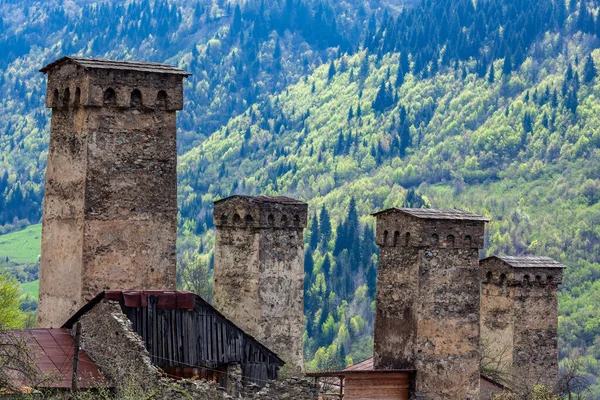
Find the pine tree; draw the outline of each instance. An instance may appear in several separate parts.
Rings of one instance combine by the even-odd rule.
[[[494,84],[495,74],[494,67],[494,63],[492,62],[489,70],[488,79],[488,83],[492,84],[493,82]]]
[[[314,214],[312,219],[310,235],[309,246],[312,249],[316,249],[318,245],[319,241],[319,222],[316,214]]]
[[[507,54],[504,59],[504,61],[502,71],[503,75],[507,76],[508,74],[509,76],[512,71],[512,65],[509,54],[508,56]]]
[[[236,6],[234,10],[234,14],[233,19],[230,30],[231,31],[231,35],[234,36],[238,34],[242,29],[242,22],[241,9],[238,3]]]
[[[363,81],[368,77],[369,73],[369,62],[368,51],[364,56],[361,61],[361,64],[359,72],[359,78]]]
[[[402,86],[404,82],[404,78],[405,74],[404,70],[402,68],[401,64],[399,64],[398,67],[395,84],[396,88],[398,88]]]
[[[354,115],[353,111],[353,107],[351,106],[348,113],[348,122],[349,122],[353,119]]]
[[[328,73],[328,82],[330,82],[332,80],[336,73],[335,65],[333,60],[331,60],[330,63]]]
[[[588,55],[588,56],[584,67],[583,76],[584,83],[590,83],[597,75],[597,70],[593,59],[591,55],[592,54]]]
[[[331,238],[332,230],[330,218],[329,214],[326,209],[324,204],[321,210],[319,216],[320,238],[320,244],[323,249],[326,249]]]

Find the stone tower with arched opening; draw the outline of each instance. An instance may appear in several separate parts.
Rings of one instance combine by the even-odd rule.
[[[216,228],[213,302],[216,308],[242,328],[274,351],[289,365],[301,371],[303,367],[302,337],[304,328],[303,308],[304,264],[303,231],[307,223],[307,204],[287,197],[243,196],[234,196],[214,202],[214,221]]]
[[[491,256],[480,261],[481,269],[481,345],[487,364],[497,370],[509,386],[517,388],[531,387],[537,384],[543,384],[551,388],[558,382],[558,287],[562,281],[564,265],[548,257],[522,256]]]
[[[38,325],[42,327],[59,327],[79,308],[101,291],[111,289],[176,289],[175,254],[177,205],[176,198],[176,113],[183,105],[183,80],[188,73],[165,64],[100,60],[72,57],[64,57],[42,68],[48,79],[46,106],[52,109],[50,140],[46,176],[43,221]]]
[[[374,369],[379,370],[408,370],[415,372],[414,387],[415,397],[434,399],[479,399],[479,320],[480,286],[479,273],[479,249],[483,248],[486,218],[465,211],[403,208],[393,208],[376,213],[376,239],[380,249],[376,296],[376,312],[374,334]]]

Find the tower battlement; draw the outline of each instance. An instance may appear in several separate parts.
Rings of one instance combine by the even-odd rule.
[[[303,231],[307,223],[307,204],[287,197],[233,196],[214,203],[214,220],[216,227],[213,300],[216,307],[241,327],[277,353],[286,363],[299,371],[303,369],[302,335],[304,328],[303,308],[304,266]]]
[[[465,211],[398,208],[393,208],[373,214],[376,218],[376,240],[380,247],[380,252],[376,296],[376,313],[374,333],[374,365],[377,370],[403,369],[416,370],[414,391],[417,395],[431,399],[479,398],[479,305],[480,301],[478,251],[482,248],[486,218]]]
[[[516,385],[544,384],[551,387],[556,383],[558,376],[558,344],[557,337],[558,315],[558,287],[562,282],[564,266],[549,257],[527,257],[493,256],[480,260],[481,286],[481,330],[482,346],[487,358],[496,360],[507,369],[504,373],[515,381]]]
[[[153,63],[91,59],[78,57],[64,57],[39,70],[48,75],[46,102],[46,108],[95,107],[114,106],[120,108],[137,108],[149,110],[159,110],[174,111],[183,109],[183,88],[181,82],[183,78],[191,74],[165,64]]]
[[[237,195],[215,202],[214,209],[214,224],[219,228],[245,228],[268,229],[304,229],[307,224],[307,207],[305,203],[287,197],[243,196]]]
[[[489,219],[468,212],[457,210],[439,210],[425,209],[393,208],[373,214],[378,220],[376,230],[376,241],[379,246],[386,247],[428,247],[451,248],[483,248],[484,233],[481,222],[487,222]]]
[[[43,220],[38,323],[40,327],[60,327],[72,313],[102,290],[126,288],[136,290],[175,290],[175,245],[177,229],[176,184],[177,180],[176,125],[176,111],[183,106],[183,80],[189,73],[164,64],[99,60],[76,57],[64,57],[40,69],[48,78],[46,104],[52,111],[50,139],[46,177]]]

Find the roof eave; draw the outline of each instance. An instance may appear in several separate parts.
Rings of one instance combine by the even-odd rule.
[[[94,69],[93,67],[86,66],[81,64],[80,58],[72,56],[64,56],[48,64],[38,71],[47,74],[51,70],[62,64],[66,62],[70,62],[75,64],[81,67],[86,70]],[[159,74],[172,75],[176,75],[186,77],[186,78],[193,75],[186,71],[170,66],[174,70],[158,71],[151,71],[151,73]],[[110,70],[113,69],[120,70],[116,68],[112,68],[109,66],[104,67],[99,67],[95,69],[104,69]],[[97,59],[100,61],[114,61],[112,60],[103,60]],[[136,67],[131,69],[136,70]]]

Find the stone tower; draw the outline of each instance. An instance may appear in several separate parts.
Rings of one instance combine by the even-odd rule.
[[[216,230],[213,301],[216,308],[242,328],[274,351],[289,365],[303,370],[302,338],[304,327],[303,305],[304,259],[303,231],[307,222],[307,204],[287,197],[269,197],[234,196],[214,202],[214,219]]]
[[[38,323],[40,327],[59,327],[80,307],[99,292],[108,289],[176,289],[176,259],[175,254],[177,206],[176,199],[176,110],[182,109],[183,99],[182,80],[188,73],[164,64],[99,60],[65,56],[40,70],[48,76],[46,106],[52,109],[51,129],[46,178],[43,220]]]
[[[539,383],[552,387],[558,380],[558,343],[557,338],[558,316],[558,286],[562,281],[563,265],[547,257],[523,257],[493,256],[480,261],[481,284],[481,336],[482,350],[488,363],[504,372],[509,384],[517,389]]]
[[[374,336],[374,366],[375,370],[407,369],[416,371],[414,386],[415,396],[434,400],[451,399],[479,399],[479,307],[480,303],[479,260],[478,254],[483,245],[486,218],[465,211],[424,209],[393,208],[376,213],[376,239],[380,249],[376,299],[376,314]]]

